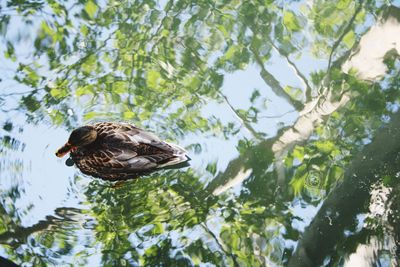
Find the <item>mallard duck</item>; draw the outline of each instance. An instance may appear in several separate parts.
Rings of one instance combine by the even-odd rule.
[[[174,166],[186,162],[190,159],[185,150],[177,145],[163,141],[153,134],[136,127],[131,124],[120,122],[102,122],[80,127],[72,131],[67,143],[56,152],[56,157],[62,157],[70,152],[70,158],[84,174],[86,174],[107,180],[123,180],[136,177],[167,166]]]

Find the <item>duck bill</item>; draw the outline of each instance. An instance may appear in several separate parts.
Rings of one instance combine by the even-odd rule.
[[[61,158],[62,157],[64,156],[73,150],[74,147],[70,144],[68,143],[67,142],[64,146],[57,150],[56,155],[56,156]]]

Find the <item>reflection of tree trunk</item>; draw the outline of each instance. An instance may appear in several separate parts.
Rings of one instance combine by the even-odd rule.
[[[364,267],[370,266],[372,267],[376,261],[377,255],[377,251],[382,248],[381,243],[382,243],[376,236],[372,236],[368,242],[368,244],[360,244],[357,248],[356,252],[350,255],[350,256],[345,262],[344,267],[361,266],[366,266]]]
[[[283,161],[289,151],[296,145],[308,140],[317,125],[321,123],[325,117],[336,111],[347,103],[350,99],[347,94],[343,94],[339,100],[335,100],[335,96],[329,90],[325,90],[319,97],[310,102],[306,103],[305,107],[300,113],[300,115],[293,126],[283,132],[271,148],[275,154],[276,169],[278,176],[278,181],[283,184],[284,180],[284,168]]]
[[[244,180],[249,177],[250,173],[249,170],[257,168],[258,169],[262,168],[266,170],[273,162],[273,155],[271,151],[271,147],[276,138],[272,138],[261,142],[255,146],[250,148],[235,159],[231,160],[225,170],[217,175],[207,186],[205,191],[210,194],[218,195],[222,193],[235,185],[240,184]]]
[[[0,258],[0,266],[9,267],[18,267],[20,266],[11,261],[5,258],[1,257]]]
[[[221,188],[227,184],[243,169],[245,164],[248,160],[249,159],[249,155],[245,154],[246,155],[242,155],[235,159],[231,161],[230,162],[224,172],[220,173],[208,184],[206,189],[210,193],[214,193],[218,188]],[[218,196],[221,192],[222,193],[221,189],[219,189],[217,194]],[[244,179],[246,178],[245,176]]]
[[[376,181],[385,173],[392,173],[400,171],[399,159],[400,155],[400,120],[400,112],[393,116],[391,121],[386,128],[377,133],[376,137],[371,144],[367,145],[361,153],[355,158],[346,172],[343,182],[331,192],[309,226],[304,233],[288,266],[318,266],[333,249],[338,240],[344,237],[343,231],[354,222],[354,216],[364,209],[364,205],[369,197],[369,190],[372,183]]]
[[[369,221],[363,229],[370,233],[365,241],[366,242],[359,242],[356,251],[347,257],[345,258],[344,267],[361,266],[374,266],[374,264],[379,258],[380,251],[384,250],[390,252],[393,260],[391,266],[398,266],[395,264],[396,254],[395,256],[396,246],[395,239],[396,239],[394,231],[395,227],[391,227],[390,221],[388,221],[389,216],[394,213],[396,209],[387,208],[391,206],[389,199],[393,192],[392,188],[385,186],[381,181],[373,184],[370,190],[370,198],[369,211],[366,217],[365,221]],[[356,234],[360,237],[360,232]]]
[[[393,235],[396,249],[395,250],[395,258],[399,263],[400,261],[400,183],[397,183],[397,184],[394,189],[391,193],[390,198],[389,208],[390,210],[388,218],[389,224],[390,224],[393,231]]]

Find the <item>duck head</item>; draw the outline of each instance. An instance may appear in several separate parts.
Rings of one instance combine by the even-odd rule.
[[[69,138],[67,143],[59,149],[57,150],[56,155],[58,157],[62,157],[73,150],[79,147],[81,147],[90,144],[96,140],[97,136],[97,132],[94,127],[90,126],[84,126],[78,128],[73,131],[72,132]]]

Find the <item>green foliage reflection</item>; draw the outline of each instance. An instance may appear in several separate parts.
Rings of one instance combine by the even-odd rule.
[[[28,122],[46,122],[68,129],[82,123],[101,119],[130,121],[141,126],[148,126],[167,138],[194,137],[189,147],[199,154],[203,149],[196,138],[214,136],[236,141],[237,157],[230,160],[225,169],[221,170],[217,162],[207,162],[203,169],[190,168],[177,171],[164,171],[117,187],[95,180],[84,190],[86,209],[61,208],[31,228],[22,226],[15,207],[19,189],[10,189],[5,194],[12,195],[11,204],[1,203],[0,239],[13,259],[38,266],[58,263],[60,258],[76,258],[77,264],[85,265],[90,252],[73,250],[77,244],[98,248],[103,266],[136,265],[180,265],[185,266],[205,264],[240,266],[282,265],[288,263],[302,231],[296,224],[305,223],[296,214],[295,206],[317,207],[346,178],[346,172],[358,153],[362,153],[397,111],[400,97],[398,55],[393,50],[384,57],[388,70],[383,79],[372,83],[360,80],[354,70],[344,73],[341,67],[375,19],[388,11],[388,6],[376,1],[314,1],[312,5],[295,1],[202,1],[170,0],[161,5],[158,1],[111,1],[99,2],[91,0],[74,3],[62,1],[8,1],[1,4],[1,41],[5,60],[12,68],[8,83],[18,85],[18,91],[0,93],[1,112],[5,115],[0,136],[2,157],[19,148],[18,142],[12,135],[15,124],[11,122],[14,114],[25,114]],[[255,65],[267,90],[249,88],[249,107],[235,107],[223,87],[228,76]],[[274,94],[298,113],[297,121],[281,128],[275,136],[269,137],[262,127],[277,117],[266,116],[268,94]],[[374,234],[365,230],[357,232],[354,221],[347,229],[353,239],[336,238],[341,247],[329,254],[332,265],[341,263],[358,244]],[[282,59],[302,86],[292,85],[274,76],[269,66],[277,56]],[[306,53],[326,63],[326,67],[307,74],[297,64]],[[209,103],[227,106],[235,120],[223,120],[219,114],[204,115]],[[375,173],[383,178],[383,183],[397,190],[396,168]],[[81,222],[92,237],[79,239]],[[398,226],[385,233],[398,238]],[[28,49],[22,40],[33,39]],[[9,32],[17,30],[20,37],[14,38]],[[245,137],[241,131],[245,129],[250,134]],[[390,217],[391,224],[395,225],[395,217]],[[23,26],[15,28],[15,21]],[[27,36],[27,29],[35,33]],[[207,181],[205,173],[213,178]],[[349,214],[350,220],[358,214]]]

